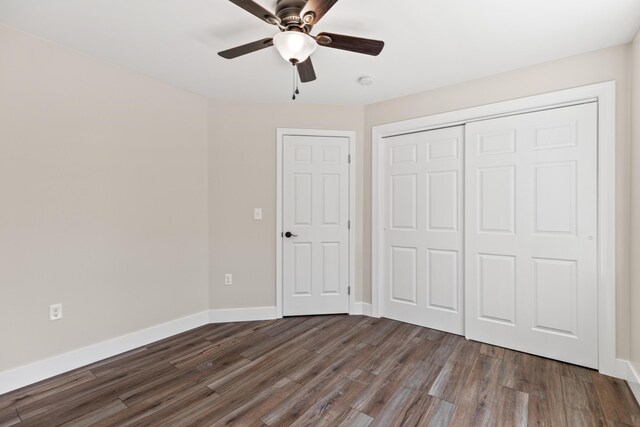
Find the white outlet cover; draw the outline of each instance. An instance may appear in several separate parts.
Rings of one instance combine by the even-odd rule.
[[[225,274],[225,285],[232,285],[232,274]]]
[[[263,218],[263,213],[262,208],[255,208],[254,213],[254,219],[257,220],[262,220]]]

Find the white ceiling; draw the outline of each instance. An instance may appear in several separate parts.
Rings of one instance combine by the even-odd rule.
[[[385,40],[386,48],[377,58],[322,47],[312,56],[319,80],[303,85],[299,102],[353,104],[367,104],[572,55],[630,42],[640,26],[640,0],[340,0],[314,29],[314,33],[326,31]],[[0,0],[0,22],[87,53],[93,56],[211,98],[269,102],[289,101],[292,81],[291,66],[282,60],[273,48],[232,60],[221,59],[216,52],[275,34],[276,29],[225,0]],[[375,77],[374,86],[360,87],[356,80],[364,74]],[[276,0],[257,0],[267,8],[274,11]]]

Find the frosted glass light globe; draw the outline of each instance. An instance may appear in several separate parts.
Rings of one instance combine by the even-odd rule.
[[[310,36],[304,33],[295,31],[287,31],[276,34],[273,38],[273,43],[279,53],[286,61],[296,63],[301,63],[307,60],[312,53],[317,49],[317,42]]]

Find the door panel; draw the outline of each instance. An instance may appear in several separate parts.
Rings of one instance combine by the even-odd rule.
[[[349,273],[349,232],[348,228],[349,210],[349,143],[347,138],[326,137],[285,136],[283,144],[283,230],[294,234],[291,238],[283,237],[283,312],[284,316],[318,314],[345,313],[349,311],[348,283]]]
[[[575,235],[576,225],[576,162],[555,163],[533,165],[534,192],[533,196],[534,222],[534,233],[555,233]]]
[[[478,303],[479,317],[486,320],[501,322],[512,325],[515,324],[516,298],[515,256],[506,256],[486,254],[478,254],[478,278],[479,298]]]
[[[391,214],[391,228],[395,230],[416,230],[417,200],[417,174],[410,175],[400,175],[392,176],[391,191],[391,201],[392,205]]]
[[[308,296],[312,295],[312,247],[311,243],[298,243],[293,243],[294,267],[294,295],[299,296],[303,295]]]
[[[454,171],[433,172],[427,174],[427,229],[430,231],[457,231],[458,227],[458,175],[459,171],[453,170]]]
[[[575,337],[577,336],[577,323],[576,312],[577,290],[576,275],[577,261],[556,260],[533,258],[533,292],[534,316],[532,324],[535,329],[544,329],[557,332]]]
[[[463,184],[462,159],[463,127],[456,127],[393,137],[385,140],[387,154],[385,197],[387,208],[384,238],[385,256],[384,297],[382,303],[383,316],[419,325],[459,334],[463,334],[463,211]]]
[[[294,221],[292,225],[301,226],[310,226],[312,222],[312,206],[311,202],[312,198],[312,174],[305,174],[295,173],[293,176],[294,184],[293,188],[294,192],[292,195],[294,208]]]
[[[432,308],[446,310],[453,312],[457,312],[458,308],[458,289],[459,285],[458,276],[459,257],[457,251],[427,249],[427,307]]]
[[[597,341],[597,105],[593,103],[471,123],[466,126],[465,170],[466,174],[465,219],[466,334],[468,338],[593,368],[598,366]]]
[[[408,303],[414,305],[417,303],[417,291],[416,287],[417,283],[417,263],[416,248],[391,247],[391,299],[394,301]]]
[[[340,286],[341,280],[340,276],[341,266],[340,262],[341,254],[340,242],[324,242],[321,244],[322,248],[322,259],[321,263],[322,267],[322,288],[321,295],[339,295],[340,291]]]

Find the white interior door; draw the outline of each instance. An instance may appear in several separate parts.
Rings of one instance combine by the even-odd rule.
[[[597,105],[588,104],[471,123],[466,126],[465,272],[466,280],[466,334],[468,338],[593,368],[598,366],[597,339]]]
[[[345,313],[349,311],[348,281],[349,273],[349,139],[344,137],[284,136],[283,145],[283,212],[283,312],[284,316],[318,314]]]
[[[384,291],[382,303],[382,315],[397,320],[459,334],[463,334],[463,172],[463,127],[454,127],[393,137],[385,139],[386,162],[384,199],[386,203],[384,240],[385,270],[382,283]]]

